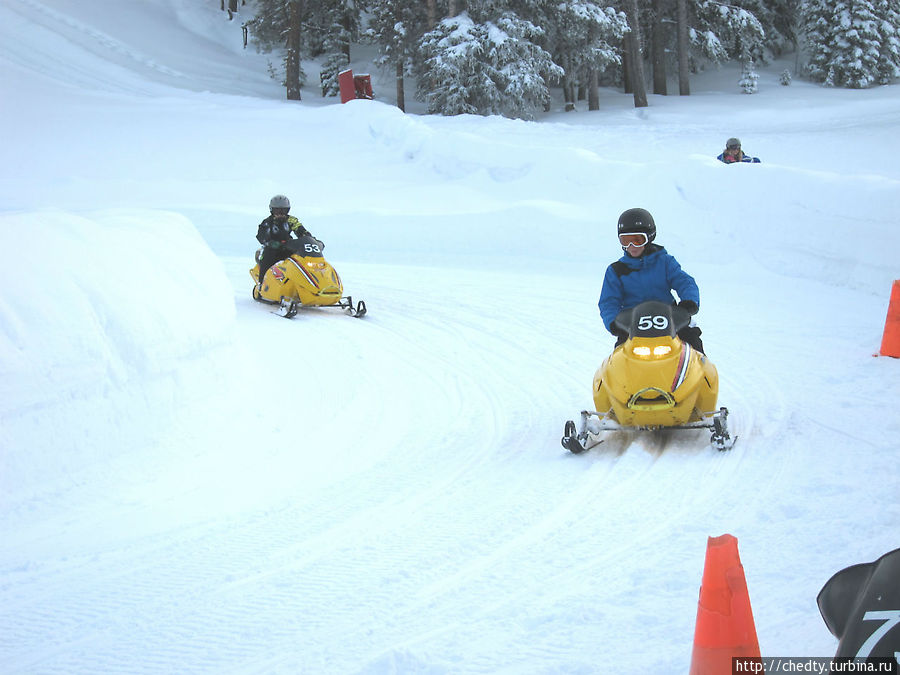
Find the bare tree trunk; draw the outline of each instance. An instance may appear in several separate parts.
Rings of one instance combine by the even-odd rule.
[[[301,100],[300,85],[300,44],[301,26],[300,17],[301,9],[299,0],[292,0],[289,4],[289,27],[287,43],[286,68],[286,88],[288,100]]]
[[[448,7],[448,17],[454,17],[466,10],[466,0],[449,0]]]
[[[404,78],[404,69],[402,60],[398,60],[396,66],[396,82],[397,106],[400,110],[405,112],[405,101]]]
[[[631,54],[629,52],[629,45],[627,37],[623,37],[621,49],[622,57],[622,81],[624,93],[628,94],[632,93],[632,87],[630,69]]]
[[[677,0],[677,42],[679,82],[679,93],[684,96],[690,95],[689,74],[689,48],[688,33],[687,0]]]
[[[648,103],[644,81],[643,60],[641,49],[641,38],[637,0],[628,0],[627,5],[628,24],[631,30],[626,36],[630,58],[629,69],[635,107],[647,107]]]
[[[651,46],[652,55],[653,77],[653,90],[654,94],[667,95],[667,80],[665,50],[665,46],[666,42],[663,18],[663,4],[662,0],[654,0],[653,4],[654,14],[654,21]]]
[[[351,48],[349,36],[346,41],[342,43],[341,49],[345,56],[349,65],[351,59],[350,48]],[[345,15],[341,20],[341,24],[348,36],[350,35],[351,23],[351,19],[349,15]]]
[[[428,30],[432,30],[435,26],[437,22],[437,15],[436,0],[426,0],[426,6],[427,28]]]
[[[599,110],[599,84],[598,82],[599,78],[597,69],[592,68],[589,73],[588,105],[588,109],[592,111]]]
[[[576,110],[575,104],[576,96],[576,87],[574,79],[569,75],[573,71],[570,57],[566,56],[563,64],[565,73],[563,77],[562,87],[564,98],[564,110],[568,112]]]

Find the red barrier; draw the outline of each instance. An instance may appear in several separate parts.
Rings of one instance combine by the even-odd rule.
[[[372,100],[374,97],[372,88],[370,75],[366,74],[362,74],[353,76],[354,85],[356,94],[356,98]]]
[[[356,98],[354,79],[352,70],[348,69],[338,73],[338,79],[341,101],[341,103],[345,103]]]
[[[353,75],[351,68],[338,73],[338,80],[341,99],[341,103],[346,103],[351,100],[356,99],[368,99],[370,100],[374,98],[370,75],[366,74]]]

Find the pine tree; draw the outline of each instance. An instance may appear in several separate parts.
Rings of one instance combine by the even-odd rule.
[[[770,9],[777,5],[785,5],[796,0],[733,0],[729,2],[718,0],[675,0],[671,2],[654,3],[654,7],[666,12],[665,16],[649,15],[654,26],[670,23],[675,25],[677,30],[672,34],[667,35],[666,51],[673,54],[677,60],[677,67],[680,95],[690,95],[689,74],[698,70],[698,64],[704,61],[718,64],[736,60],[745,65],[752,61],[764,62],[766,31],[762,23],[755,14],[761,7]]]
[[[815,2],[809,2],[806,15],[808,48],[811,55],[807,71],[814,80],[823,81],[826,85],[853,88],[869,87],[883,79],[882,38],[884,30],[871,0],[834,0],[830,10]]]
[[[318,0],[306,2],[306,10],[303,17],[304,23],[307,27],[307,52],[313,57],[325,55],[320,75],[324,95],[338,93],[337,75],[349,65],[351,43],[358,40],[360,35],[360,8],[354,0]]]
[[[758,92],[758,81],[759,77],[755,70],[754,61],[751,59],[744,63],[742,71],[742,75],[739,81],[739,85],[744,92],[744,93],[751,94]]]
[[[258,52],[276,52],[280,54],[280,67],[270,65],[273,77],[280,78],[287,91],[287,98],[292,99],[300,99],[300,89],[306,78],[301,66],[302,33],[300,31],[302,7],[304,3],[293,0],[256,0],[256,15],[246,23],[249,32]]]
[[[417,45],[420,38],[430,28],[429,23],[430,19],[428,8],[422,6],[421,0],[375,0],[370,6],[371,13],[369,27],[371,39],[379,46],[380,56],[375,60],[378,65],[391,66],[396,74],[397,107],[405,111],[405,76],[412,72],[418,55]]]
[[[511,117],[529,118],[549,101],[548,81],[562,76],[563,70],[553,62],[549,53],[536,44],[543,31],[537,26],[507,11],[493,21],[475,22],[467,12],[446,18],[421,38],[419,46],[424,62],[419,81],[419,92],[428,105],[428,110],[446,115],[465,114],[499,114]]]
[[[831,22],[833,17],[832,6],[832,0],[804,0],[801,9],[801,21],[803,26],[804,40],[805,47],[808,54],[808,60],[805,69],[807,74],[813,81],[824,82],[827,78],[832,57],[833,47],[831,40],[832,34]]]
[[[900,0],[879,0],[876,7],[879,19],[879,27],[881,46],[878,65],[878,83],[887,84],[900,76]]]
[[[849,88],[866,88],[879,82],[879,64],[881,48],[881,38],[878,19],[870,0],[838,0],[835,13],[841,26],[849,26],[848,30],[838,37],[836,57],[832,64],[837,76],[838,82]]]
[[[564,68],[563,85],[568,109],[574,108],[576,86],[585,82],[589,88],[590,109],[598,109],[597,79],[596,74],[611,66],[622,64],[618,46],[627,30],[627,20],[624,14],[609,7],[601,7],[596,3],[585,0],[564,0],[558,3],[549,31],[550,48],[556,64]]]
[[[779,56],[789,51],[796,49],[798,42],[796,31],[797,13],[797,0],[732,0],[733,4],[740,8],[748,11],[758,20],[764,36],[751,56],[756,62],[766,63],[768,54]]]
[[[716,63],[725,62],[732,59],[738,59],[743,63],[760,56],[765,32],[760,22],[751,11],[714,0],[699,0],[697,4],[697,35],[701,38],[694,43],[706,57]]]

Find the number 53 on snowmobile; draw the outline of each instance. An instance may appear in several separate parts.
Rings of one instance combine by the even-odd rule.
[[[571,420],[566,422],[561,444],[573,453],[580,453],[601,442],[600,436],[603,431],[657,429],[663,428],[682,429],[707,428],[711,430],[710,444],[719,450],[731,449],[736,439],[730,437],[727,426],[727,408],[716,409],[718,390],[718,375],[715,366],[706,356],[678,338],[677,331],[689,325],[691,317],[685,309],[661,302],[649,301],[622,312],[615,319],[616,327],[629,335],[626,341],[615,349],[595,373],[593,380],[594,411],[582,410],[580,428]]]
[[[337,271],[323,257],[324,243],[311,236],[303,236],[296,239],[287,240],[283,245],[289,255],[283,260],[271,266],[266,272],[261,291],[255,285],[252,293],[255,300],[279,306],[275,312],[287,318],[293,318],[302,306],[332,307],[347,310],[351,316],[362,317],[367,311],[365,303],[361,300],[354,306],[351,296],[342,297],[343,287]],[[256,253],[256,264],[249,272],[254,281],[258,283],[261,248]]]

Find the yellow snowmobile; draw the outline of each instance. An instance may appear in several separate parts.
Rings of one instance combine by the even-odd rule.
[[[286,318],[293,318],[302,306],[330,307],[346,310],[351,316],[362,317],[367,311],[365,303],[361,300],[354,306],[351,296],[342,297],[343,289],[341,280],[335,269],[323,257],[324,243],[311,236],[304,236],[297,239],[291,239],[283,244],[289,256],[268,268],[260,291],[258,283],[259,273],[259,262],[262,252],[262,247],[257,251],[255,259],[257,263],[249,272],[255,283],[252,293],[254,300],[279,306],[274,312]]]
[[[729,450],[736,441],[729,436],[727,425],[727,408],[716,409],[718,390],[718,375],[715,366],[706,356],[678,338],[676,332],[690,324],[691,316],[685,309],[658,301],[649,301],[622,312],[615,319],[615,326],[628,335],[627,340],[613,351],[596,372],[593,379],[594,411],[582,411],[580,429],[571,420],[566,422],[561,444],[573,453],[581,453],[601,442],[600,432],[616,430],[673,429],[709,428],[712,433],[710,442],[717,450]]]

